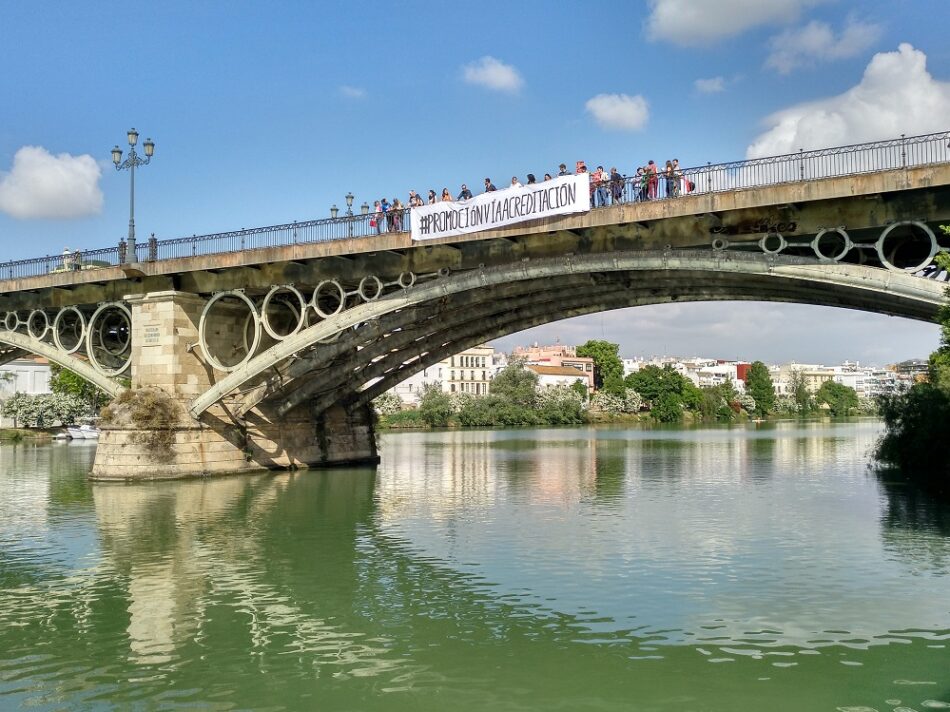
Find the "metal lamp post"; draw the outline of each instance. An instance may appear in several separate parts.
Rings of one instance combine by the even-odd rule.
[[[154,153],[155,143],[148,137],[143,144],[145,155],[144,160],[134,151],[140,134],[132,127],[127,133],[128,142],[130,147],[129,154],[125,161],[122,161],[122,151],[117,144],[112,150],[112,159],[117,171],[126,169],[130,170],[130,216],[127,243],[126,254],[130,256],[131,261],[137,261],[136,252],[134,218],[134,180],[135,168],[139,166],[148,165]]]
[[[354,234],[352,205],[353,205],[354,198],[353,193],[349,192],[345,195],[345,199],[347,207],[346,215],[348,219],[348,233],[351,238]]]

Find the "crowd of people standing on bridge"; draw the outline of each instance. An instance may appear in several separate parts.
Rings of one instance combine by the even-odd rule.
[[[666,160],[665,166],[661,169],[650,159],[647,164],[638,167],[632,176],[622,175],[615,166],[607,170],[599,164],[594,171],[589,171],[585,161],[581,160],[575,162],[574,175],[588,174],[591,207],[602,207],[630,202],[641,202],[677,197],[694,191],[697,185],[681,170],[678,159]],[[390,201],[385,197],[375,201],[370,217],[370,227],[378,233],[402,231],[409,228],[405,218],[406,210],[414,207],[442,202],[463,201],[475,196],[464,182],[455,196],[445,186],[439,194],[435,189],[430,189],[425,198],[411,189],[404,204],[397,197]],[[540,182],[533,173],[528,173],[523,184],[518,176],[513,176],[506,188],[534,184],[570,175],[566,164],[561,162],[556,173],[544,173]],[[485,177],[484,182],[484,193],[498,190],[490,177]]]

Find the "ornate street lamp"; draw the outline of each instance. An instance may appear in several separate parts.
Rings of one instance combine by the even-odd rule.
[[[145,155],[144,159],[139,156],[135,150],[139,134],[133,127],[127,133],[127,137],[130,148],[128,158],[122,162],[122,151],[117,144],[112,150],[112,159],[117,171],[128,169],[131,177],[130,184],[130,216],[126,252],[132,261],[137,261],[135,249],[134,205],[134,178],[135,168],[139,166],[148,165],[154,153],[155,145],[151,138],[147,138],[143,144]]]
[[[331,218],[334,219],[338,218],[339,211],[338,207],[334,204],[333,204],[330,209]]]

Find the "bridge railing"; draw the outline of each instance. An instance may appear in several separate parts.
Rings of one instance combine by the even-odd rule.
[[[950,162],[950,135],[949,131],[939,133],[772,156],[682,169],[676,175],[664,175],[664,166],[658,166],[655,181],[628,175],[615,182],[604,183],[607,204],[673,199],[691,193],[715,193],[898,169],[903,169]],[[401,232],[409,229],[410,211],[399,211],[380,216],[373,214],[321,219],[204,235],[161,240],[152,238],[136,243],[134,256],[128,253],[128,246],[123,242],[116,246],[61,255],[0,262],[0,281],[36,276],[65,271],[91,269],[139,261],[154,261],[354,238],[371,238],[386,232]],[[602,204],[598,199],[592,206]]]

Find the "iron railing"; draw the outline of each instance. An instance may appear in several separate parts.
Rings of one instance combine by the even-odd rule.
[[[592,196],[592,207],[601,207],[614,204],[673,199],[686,194],[723,192],[897,169],[903,169],[950,162],[950,131],[939,133],[809,151],[681,169],[673,174],[664,173],[664,166],[656,166],[656,177],[626,176],[603,184],[604,194]],[[129,255],[124,242],[112,247],[0,263],[0,281],[48,274],[54,272],[112,266],[138,261],[153,261],[355,238],[371,238],[383,233],[409,230],[410,210],[396,212],[328,218],[197,236],[160,240],[152,238],[135,246],[135,256]]]

